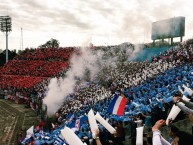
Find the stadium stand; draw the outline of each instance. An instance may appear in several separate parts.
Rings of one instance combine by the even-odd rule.
[[[57,141],[54,137],[58,138],[60,135],[60,130],[65,126],[72,128],[74,128],[77,120],[82,120],[75,132],[81,139],[89,144],[89,139],[93,139],[89,129],[88,121],[86,124],[86,116],[83,114],[87,114],[91,107],[95,112],[99,112],[104,118],[108,118],[113,126],[119,128],[123,131],[123,127],[126,122],[135,129],[125,135],[125,134],[119,132],[119,136],[114,138],[110,135],[103,140],[103,142],[111,140],[115,143],[120,144],[124,141],[123,136],[128,136],[128,142],[135,144],[136,137],[135,132],[136,124],[133,122],[141,120],[141,124],[145,124],[145,119],[143,115],[148,116],[147,112],[151,112],[151,117],[150,126],[152,126],[157,120],[162,119],[166,119],[172,104],[172,95],[174,95],[183,84],[187,85],[189,88],[193,88],[192,79],[193,79],[192,72],[192,67],[193,69],[191,58],[192,52],[190,47],[189,53],[182,47],[176,47],[176,49],[173,48],[165,52],[154,58],[152,63],[129,63],[122,67],[123,70],[111,70],[112,78],[108,78],[109,80],[113,80],[113,82],[110,82],[108,89],[98,85],[94,83],[90,83],[86,88],[80,89],[78,93],[71,95],[68,103],[64,104],[60,110],[56,114],[56,120],[55,125],[50,130],[51,134],[47,134],[50,138],[46,141],[42,138],[35,140],[40,143],[48,142],[53,143]],[[120,117],[113,115],[108,112],[108,107],[112,99],[112,94],[118,94],[123,93],[129,101],[127,103],[124,116]],[[184,114],[182,112],[175,121],[184,118]],[[100,126],[101,132],[108,134],[104,127]],[[184,95],[192,99],[184,89]],[[164,59],[160,56],[169,56],[170,60],[164,58]],[[139,67],[134,72],[131,67]],[[38,133],[40,132],[36,130]]]
[[[154,56],[150,62],[128,62],[120,65],[108,71],[107,75],[102,77],[104,78],[106,85],[102,85],[97,82],[89,82],[86,87],[77,89],[75,93],[68,96],[68,99],[56,113],[54,118],[42,118],[42,121],[34,128],[34,137],[22,139],[20,141],[21,144],[28,144],[33,141],[36,144],[67,144],[64,139],[61,138],[60,134],[62,129],[66,126],[73,129],[76,135],[84,142],[88,144],[93,144],[92,134],[89,127],[87,114],[91,108],[96,112],[100,112],[101,116],[108,120],[111,125],[116,129],[117,133],[113,136],[101,125],[99,125],[101,143],[106,145],[111,143],[120,145],[123,144],[129,144],[134,145],[136,142],[136,127],[145,126],[144,132],[146,136],[144,139],[144,145],[151,140],[151,128],[158,120],[162,119],[166,120],[169,112],[173,105],[172,96],[181,90],[181,94],[193,101],[193,95],[189,92],[193,87],[193,76],[192,72],[193,68],[193,64],[192,60],[193,52],[192,46],[184,44],[168,49],[161,53],[156,51]],[[126,97],[127,101],[123,116],[119,116],[109,113],[109,107],[114,97],[118,96],[122,95]],[[50,58],[50,54],[43,56],[43,51],[38,49],[36,50],[27,50],[27,55],[21,54],[14,59],[14,61],[27,60],[40,61],[36,58],[41,58],[40,65],[42,60],[44,61],[48,59],[55,60],[54,56]],[[182,111],[174,121],[175,122],[186,118],[185,114]],[[6,75],[8,69],[5,67],[2,75]],[[35,105],[34,109],[38,110],[39,108]],[[48,51],[52,52],[55,51],[51,49]],[[10,66],[7,64],[8,68],[11,67],[11,61]],[[63,61],[67,58],[62,57]],[[11,71],[17,74],[17,71]],[[44,77],[48,77],[49,75],[44,75]],[[190,128],[190,121],[189,126],[185,128]]]
[[[20,54],[15,57],[14,60],[53,60],[51,59],[58,60],[56,59],[61,60],[68,60],[73,52],[74,52],[74,48],[72,47],[67,47],[65,48],[61,48],[57,49],[53,48],[43,48],[31,49],[27,49],[25,50]]]
[[[5,64],[2,70],[2,74],[7,75],[19,75],[24,76],[22,75],[29,76],[34,76],[49,77],[53,76],[61,71],[61,68],[65,70],[68,68],[69,64],[68,62],[53,61],[35,60],[11,60],[13,61],[9,61],[6,65]]]
[[[9,62],[2,67],[1,68],[1,74],[0,79],[2,80],[0,84],[0,88],[7,89],[9,88],[7,87],[12,87],[15,89],[19,89],[23,88],[27,89],[31,89],[35,86],[42,82],[44,80],[48,79],[48,77],[55,77],[62,72],[64,72],[69,66],[69,62],[67,61],[74,51],[73,48],[69,48],[51,49],[47,48],[49,49],[34,49],[36,50],[27,49],[20,54],[15,57],[14,60],[9,61]]]

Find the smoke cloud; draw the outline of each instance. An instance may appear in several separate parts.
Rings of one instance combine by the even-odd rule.
[[[107,51],[98,50],[94,50],[89,47],[87,47],[84,45],[76,50],[77,54],[75,52],[70,61],[70,65],[71,64],[69,69],[66,73],[65,78],[59,78],[61,79],[53,78],[52,78],[48,87],[48,92],[46,97],[44,98],[43,103],[47,105],[47,109],[48,115],[51,115],[55,113],[62,105],[65,102],[68,95],[74,93],[74,89],[79,79],[80,80],[84,81],[85,73],[87,69],[90,73],[90,80],[92,81],[96,78],[98,74],[103,68],[103,66],[107,67],[109,66],[114,67],[118,60],[120,55],[124,53],[125,56],[127,56],[133,52],[133,47],[132,50],[130,45],[124,44],[125,45],[121,45],[118,47],[109,47]],[[111,57],[108,56],[108,53],[110,53]]]

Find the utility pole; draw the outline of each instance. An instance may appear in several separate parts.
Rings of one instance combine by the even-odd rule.
[[[20,45],[20,50],[23,50],[23,29],[21,27],[21,32]]]

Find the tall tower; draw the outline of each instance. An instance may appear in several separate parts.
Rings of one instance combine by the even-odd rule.
[[[1,32],[5,32],[6,36],[6,64],[8,61],[8,36],[9,32],[13,31],[12,30],[12,24],[11,17],[7,16],[0,16],[0,28]]]

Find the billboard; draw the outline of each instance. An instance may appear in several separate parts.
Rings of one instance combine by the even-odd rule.
[[[151,38],[152,40],[161,39],[167,38],[180,37],[185,35],[185,17],[174,17],[174,18],[163,20],[155,22],[152,23],[152,31]]]

